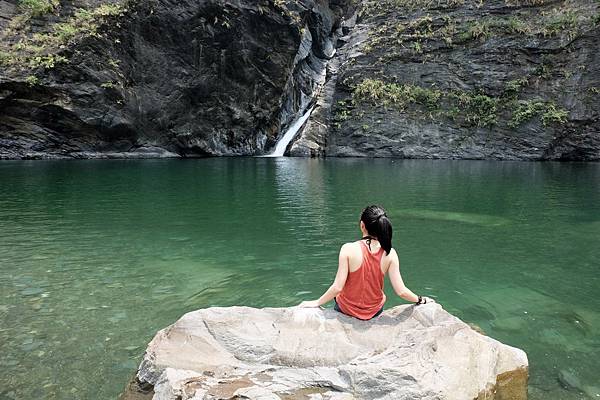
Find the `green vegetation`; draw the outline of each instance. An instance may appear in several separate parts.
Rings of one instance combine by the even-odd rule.
[[[505,35],[522,35],[544,37],[566,37],[573,40],[587,25],[600,23],[600,15],[579,15],[575,12],[563,7],[544,12],[540,12],[538,18],[532,15],[522,14],[501,17],[495,16],[490,16],[472,20],[460,18],[454,15],[442,15],[432,9],[437,16],[432,16],[428,14],[396,23],[385,22],[369,32],[370,37],[364,47],[365,52],[369,53],[376,49],[381,49],[386,53],[382,58],[382,62],[390,61],[402,53],[392,51],[406,42],[413,42],[408,47],[418,54],[425,53],[428,41],[443,40],[448,44],[457,43],[464,43],[475,40],[483,41]],[[387,0],[376,4],[371,2],[366,4],[371,6],[380,9],[394,5],[403,4],[405,0]],[[414,4],[421,2],[417,0]]]
[[[515,127],[539,115],[544,125],[548,125],[552,123],[564,123],[567,121],[568,111],[558,107],[552,102],[534,101],[524,101],[519,103],[518,109],[514,111],[511,121],[509,123],[510,126]]]
[[[467,29],[461,32],[458,36],[458,40],[461,42],[477,39],[482,40],[487,39],[491,34],[490,24],[489,24],[485,20],[473,22],[467,25]]]
[[[11,58],[11,54],[5,51],[1,51],[0,49],[0,66],[4,65],[8,65],[8,62],[9,64]]]
[[[541,64],[537,67],[533,73],[533,75],[537,76],[544,79],[549,79],[552,75],[552,69],[551,65],[546,61],[548,60],[542,60],[542,64]]]
[[[54,11],[59,5],[59,0],[19,0],[19,6],[28,12],[33,16],[41,16]]]
[[[506,4],[508,5],[515,6],[521,6],[525,5],[534,6],[538,6],[547,4],[552,2],[555,0],[506,0]]]
[[[572,39],[576,35],[578,26],[578,20],[576,12],[570,11],[562,12],[558,11],[553,13],[545,22],[541,30],[541,34],[545,36],[557,36],[566,33],[568,37]]]
[[[121,5],[113,4],[104,4],[92,10],[80,9],[67,22],[55,24],[53,31],[45,34],[35,34],[32,41],[36,44],[50,46],[54,45],[59,46],[67,43],[76,37],[95,36],[101,24],[106,18],[114,16],[119,16],[123,14],[124,10]]]
[[[353,89],[353,100],[356,102],[367,100],[378,104],[387,105],[391,104],[403,110],[408,104],[421,104],[430,109],[434,109],[438,107],[438,102],[441,96],[441,92],[437,90],[425,88],[419,86],[407,84],[386,83],[380,80],[372,79],[365,79]]]
[[[509,95],[516,95],[523,87],[527,86],[529,82],[528,78],[524,77],[523,78],[515,79],[508,82],[507,83],[505,87],[505,93]]]
[[[63,48],[72,42],[83,37],[97,36],[99,28],[110,17],[119,16],[123,14],[125,10],[122,5],[112,4],[104,4],[92,10],[79,9],[65,22],[54,24],[49,32],[43,33],[36,33],[29,37],[25,37],[15,44],[0,51],[0,63],[5,66],[12,66],[23,69],[34,69],[40,67],[47,69],[54,68],[57,64],[67,62],[66,57],[55,54],[57,50]]]
[[[453,92],[449,95],[455,99],[462,111],[462,116],[469,124],[480,127],[491,126],[497,124],[497,116],[498,106],[500,99],[495,97],[491,97],[481,93],[457,92]]]
[[[291,11],[287,4],[289,0],[271,0],[274,6],[280,11],[282,15],[287,17],[297,25],[302,25],[302,20],[298,14]],[[264,14],[266,11],[259,3],[259,11]]]
[[[443,94],[440,90],[408,84],[387,83],[376,79],[366,79],[354,87],[352,100],[356,103],[367,101],[379,105],[387,106],[392,105],[403,110],[409,105],[423,105],[430,111],[436,111],[440,114],[453,118],[459,115],[463,117],[465,121],[472,125],[479,126],[487,126],[494,125],[497,121],[497,111],[499,99],[490,97],[480,93],[473,93],[458,91]],[[451,108],[451,112],[447,114],[439,110],[442,102],[456,104]],[[458,108],[463,112],[457,113]]]
[[[36,76],[32,75],[25,77],[25,82],[30,86],[34,86],[39,84],[39,80]]]
[[[478,39],[485,40],[495,35],[502,34],[537,35],[541,35],[547,37],[559,36],[565,34],[569,37],[574,37],[577,33],[579,25],[576,13],[571,11],[554,11],[545,18],[542,17],[540,23],[535,25],[518,17],[513,16],[508,18],[489,17],[480,20],[467,23],[466,29],[459,34],[459,41],[465,41]]]
[[[42,67],[45,69],[49,69],[54,68],[56,64],[62,63],[66,63],[68,61],[65,57],[58,55],[51,54],[44,56],[38,56],[32,57],[29,61],[29,67],[33,69],[40,67]]]
[[[464,4],[465,0],[371,0],[363,3],[360,12],[362,16],[366,15],[371,16],[377,15],[396,10],[403,11],[421,10],[430,8],[441,9],[451,9]]]
[[[366,102],[379,106],[392,106],[403,111],[410,105],[423,106],[429,111],[431,116],[444,117],[456,120],[461,120],[472,126],[483,127],[489,127],[498,124],[498,118],[501,111],[508,111],[516,102],[510,98],[502,96],[498,97],[490,96],[480,92],[456,91],[443,92],[433,88],[426,88],[410,84],[387,83],[378,79],[365,79],[354,87],[352,94],[352,104]],[[534,101],[521,101],[513,113],[509,125],[514,127],[534,117],[539,115],[544,125],[552,123],[565,123],[569,113],[552,102]],[[526,78],[520,78],[509,82],[505,92],[515,94],[528,82]],[[339,103],[341,120],[351,118],[345,103]]]

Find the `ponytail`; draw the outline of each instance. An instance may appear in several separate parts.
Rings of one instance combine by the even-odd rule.
[[[361,220],[365,225],[367,232],[378,240],[388,256],[392,248],[391,240],[393,231],[391,222],[387,216],[385,211],[382,207],[375,205],[371,205],[364,209],[361,215]]]
[[[378,218],[378,232],[375,234],[382,247],[385,251],[388,256],[390,252],[392,247],[391,238],[392,240],[392,226],[390,221],[385,214]]]

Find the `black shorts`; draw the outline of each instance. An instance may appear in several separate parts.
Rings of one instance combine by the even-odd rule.
[[[343,314],[346,315],[340,308],[335,298],[334,299],[334,310]],[[376,317],[380,315],[384,310],[384,309],[383,305],[381,308],[371,319]],[[353,315],[352,317],[354,317]],[[358,317],[357,319],[359,319]]]

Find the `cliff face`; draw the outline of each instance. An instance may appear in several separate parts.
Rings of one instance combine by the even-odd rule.
[[[273,145],[282,125],[287,125],[316,87],[313,75],[321,74],[322,64],[333,52],[332,31],[341,14],[339,3],[318,0],[286,1],[147,0],[120,2],[38,0],[47,5],[46,9],[28,9],[13,2],[0,2],[2,37],[0,51],[0,158],[138,156],[191,156],[256,154]]]
[[[600,20],[599,3],[587,0],[491,0],[481,1],[459,0],[382,0],[364,2],[356,29],[345,40],[349,42],[329,105],[331,130],[318,151],[329,156],[392,156],[412,158],[521,159],[596,160],[600,158],[600,42]]]
[[[0,158],[209,156],[262,154],[271,150],[284,131],[305,109],[317,104],[305,128],[288,149],[288,154],[300,156],[348,156],[434,158],[600,160],[600,44],[600,3],[589,0],[251,0],[64,0],[0,0]]]

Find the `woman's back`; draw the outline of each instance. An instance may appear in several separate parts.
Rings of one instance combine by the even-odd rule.
[[[429,299],[425,297],[418,296],[406,287],[401,276],[398,256],[392,247],[392,225],[383,208],[374,204],[365,208],[361,214],[359,226],[363,238],[359,241],[344,244],[340,250],[338,268],[334,282],[324,294],[317,300],[301,302],[300,307],[318,307],[330,301],[335,299],[337,303],[335,309],[349,315],[362,319],[369,319],[379,314],[382,310],[386,299],[383,291],[384,275],[389,273],[390,283],[396,294],[406,300],[419,304],[426,303]]]
[[[380,248],[372,253],[367,244],[363,240],[346,245],[348,246],[348,276],[343,289],[336,299],[337,304],[343,312],[361,319],[370,319],[381,310],[386,299],[383,292],[384,280],[384,276],[387,268],[384,249]]]

